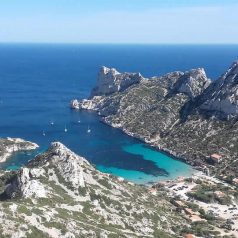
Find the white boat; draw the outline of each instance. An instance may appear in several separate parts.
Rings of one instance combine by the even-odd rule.
[[[52,120],[50,123],[53,127],[54,123]]]
[[[78,120],[78,123],[81,123],[81,120]]]
[[[87,133],[91,133],[91,130],[88,126]]]
[[[66,127],[66,125],[64,131],[67,132],[68,131]]]
[[[43,131],[42,135],[45,136],[46,136],[45,132]]]

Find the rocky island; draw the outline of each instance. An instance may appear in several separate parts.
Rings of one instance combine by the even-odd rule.
[[[20,151],[24,151],[33,150],[39,147],[36,143],[29,142],[19,138],[11,138],[7,137],[9,138],[0,138],[0,163],[3,162],[5,162],[7,158],[11,156],[14,153]]]
[[[205,171],[231,183],[238,177],[238,162],[237,158],[238,154],[238,125],[237,121],[238,115],[238,62],[235,62],[219,79],[212,81],[207,77],[205,71],[201,68],[195,69],[185,72],[176,71],[162,76],[146,79],[138,73],[120,73],[115,69],[111,69],[104,67],[100,70],[96,86],[92,91],[89,99],[79,100],[72,100],[71,107],[75,109],[83,109],[96,111],[101,117],[102,121],[114,127],[119,128],[129,135],[144,141],[157,148],[200,169]]]

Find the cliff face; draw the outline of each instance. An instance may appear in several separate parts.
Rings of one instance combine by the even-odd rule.
[[[138,73],[119,73],[116,69],[112,68],[110,69],[106,67],[103,66],[100,71],[98,75],[98,79],[97,82],[96,87],[92,90],[91,97],[95,96],[106,95],[117,92],[123,91],[132,85],[138,83],[143,80],[143,77]]]
[[[99,172],[82,157],[74,153],[59,142],[51,143],[50,148],[44,153],[39,155],[34,159],[25,167],[16,172],[7,172],[0,176],[1,185],[0,190],[5,191],[1,194],[0,209],[0,234],[4,237],[26,237],[36,235],[39,237],[68,237],[72,238],[79,237],[100,237],[104,238],[115,237],[156,237],[156,233],[168,237],[179,237],[181,230],[190,226],[180,214],[176,212],[173,205],[168,200],[162,191],[152,195],[147,188],[125,181],[121,178],[117,178],[110,175]],[[4,190],[3,181],[5,181],[6,187]]]
[[[193,99],[202,94],[206,88],[210,85],[211,81],[208,79],[204,70],[205,69],[200,68],[199,69],[195,69],[185,72],[177,81],[174,86],[172,90],[173,93],[183,93],[187,95],[191,98]]]
[[[201,102],[200,109],[207,111],[209,111],[221,116],[227,119],[230,119],[237,116],[238,114],[238,61],[233,63],[231,67],[227,70],[224,75],[220,77],[217,81],[213,82],[204,94],[202,98],[201,97]]]
[[[74,100],[71,106],[78,109],[96,110],[102,117],[102,120],[110,125],[121,129],[128,134],[138,138],[147,142],[158,148],[163,150],[196,166],[208,166],[207,159],[212,153],[217,153],[222,155],[223,161],[215,166],[210,166],[212,172],[223,177],[229,172],[231,176],[238,176],[238,164],[236,158],[238,155],[238,125],[235,120],[237,103],[236,99],[237,87],[237,63],[234,63],[230,69],[220,78],[216,81],[212,82],[207,78],[204,69],[199,69],[191,70],[187,72],[176,72],[170,73],[161,77],[154,77],[132,85],[124,91],[107,95],[103,95],[80,101]]]

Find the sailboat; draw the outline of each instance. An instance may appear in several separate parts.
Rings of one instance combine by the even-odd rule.
[[[42,135],[45,136],[46,136],[45,131],[43,131]]]
[[[65,127],[64,131],[67,132],[68,131],[66,127],[66,124]]]
[[[81,120],[79,118],[78,123],[81,123]]]
[[[91,130],[88,125],[87,133],[91,133]]]
[[[50,123],[53,127],[54,123],[52,120]]]

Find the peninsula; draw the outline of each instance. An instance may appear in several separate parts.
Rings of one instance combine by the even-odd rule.
[[[0,163],[4,162],[14,153],[20,151],[24,151],[33,150],[39,147],[36,143],[31,143],[33,142],[22,140],[24,139],[16,138],[12,138],[9,137],[5,138],[0,138]]]
[[[75,109],[95,110],[101,117],[103,122],[114,127],[119,128],[129,135],[144,141],[149,144],[159,149],[168,153],[178,159],[185,161],[198,169],[202,170],[209,174],[214,175],[230,183],[238,177],[238,137],[237,133],[238,129],[238,62],[234,62],[231,66],[219,79],[212,81],[206,76],[205,70],[201,68],[195,69],[185,72],[176,71],[163,76],[153,77],[148,79],[137,73],[120,73],[115,69],[110,69],[103,66],[99,73],[96,86],[92,91],[89,99],[79,100],[76,99],[71,101],[71,107]]]

